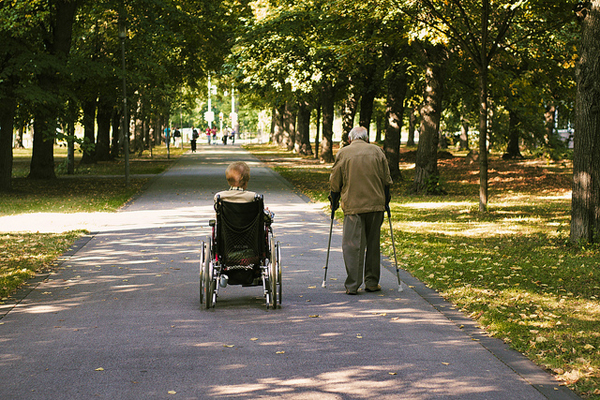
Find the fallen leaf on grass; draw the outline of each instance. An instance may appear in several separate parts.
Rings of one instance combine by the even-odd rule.
[[[171,390],[167,392],[169,393],[167,394],[173,395],[177,393],[176,391],[172,390]]]
[[[100,367],[98,368],[96,368],[95,371],[104,371],[104,368]]]

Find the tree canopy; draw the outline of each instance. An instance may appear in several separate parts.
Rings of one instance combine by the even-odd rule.
[[[122,78],[125,73],[130,122],[139,152],[157,141],[171,114],[206,97],[206,81],[209,75],[240,95],[247,109],[271,110],[273,140],[303,154],[313,154],[308,129],[316,114],[324,137],[316,151],[324,161],[333,161],[333,117],[341,114],[343,121],[342,146],[346,143],[345,133],[356,123],[385,130],[385,150],[394,171],[397,161],[406,108],[417,110],[421,121],[415,192],[443,193],[436,165],[437,147],[454,143],[454,132],[461,130],[460,147],[469,148],[469,141],[477,142],[480,171],[480,211],[487,209],[487,157],[490,149],[503,152],[506,158],[522,158],[522,151],[551,153],[565,149],[556,138],[556,129],[575,125],[575,68],[580,54],[586,54],[585,42],[578,48],[580,34],[593,29],[598,1],[579,4],[574,11],[570,4],[557,0],[532,1],[512,0],[474,2],[459,0],[381,0],[370,2],[354,0],[254,0],[25,0],[0,2],[0,172],[0,188],[10,190],[13,130],[33,121],[34,149],[30,177],[47,179],[55,177],[52,147],[55,139],[73,135],[65,127],[81,121],[87,133],[81,145],[91,161],[114,156],[122,110]],[[125,72],[121,66],[121,45],[125,45]],[[126,26],[125,42],[120,40],[119,31]],[[593,69],[583,68],[581,74],[593,73]]]

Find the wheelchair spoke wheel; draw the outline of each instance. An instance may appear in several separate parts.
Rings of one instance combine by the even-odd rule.
[[[278,294],[277,301],[278,299],[278,304],[281,305],[282,299],[282,268],[281,263],[280,244],[278,241],[276,244],[276,268],[277,278],[276,285],[278,289]]]
[[[206,258],[206,243],[203,241],[201,245],[200,263],[199,268],[199,303],[201,308],[202,306],[204,301],[203,297],[204,289],[203,276],[204,266]]]
[[[203,272],[203,280],[202,287],[203,285],[204,308],[207,309],[211,308],[213,305],[213,274],[213,264],[211,247],[211,243],[209,242],[205,250],[205,256]]]
[[[269,289],[270,293],[269,302],[269,306],[274,309],[276,309],[278,304],[277,297],[277,277],[278,279],[277,266],[278,263],[277,258],[277,248],[275,242],[272,237],[270,241],[270,245],[271,261],[270,259],[268,274],[269,272]]]

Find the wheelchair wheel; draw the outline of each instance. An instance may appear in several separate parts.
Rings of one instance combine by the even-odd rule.
[[[201,244],[200,264],[199,267],[199,301],[200,307],[201,309],[204,301],[203,291],[204,293],[203,284],[203,273],[206,256],[205,252],[206,250],[206,243],[203,241]]]
[[[212,248],[210,240],[205,249],[203,272],[202,273],[202,296],[204,299],[204,308],[207,309],[213,307],[214,280],[213,279],[213,266],[212,253],[211,248]]]
[[[272,309],[276,309],[278,304],[278,291],[277,283],[278,279],[278,262],[277,258],[278,254],[278,247],[275,243],[274,239],[271,237],[270,244],[270,252],[271,256],[268,273],[269,275],[269,290],[270,294],[269,299],[268,306],[272,308]]]
[[[278,289],[278,296],[277,298],[279,306],[281,306],[282,300],[282,272],[281,259],[280,246],[280,242],[276,242],[276,268],[277,278],[276,285]]]

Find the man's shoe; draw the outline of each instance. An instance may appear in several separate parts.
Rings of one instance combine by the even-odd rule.
[[[379,284],[375,286],[366,287],[365,290],[367,292],[374,292],[381,291],[381,287]]]
[[[357,291],[353,291],[346,289],[346,294],[349,295],[357,295]]]

